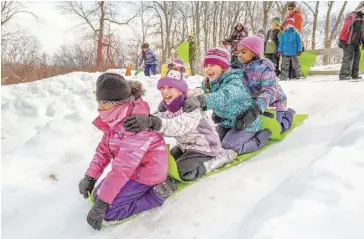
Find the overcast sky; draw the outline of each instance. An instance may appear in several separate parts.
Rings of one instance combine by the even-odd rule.
[[[38,24],[34,19],[27,15],[21,15],[9,24],[14,28],[19,24],[24,28],[27,28],[30,32],[38,37],[43,47],[44,51],[51,54],[58,50],[61,45],[79,39],[82,34],[80,34],[80,28],[72,29],[78,22],[78,20],[69,16],[63,15],[56,8],[58,2],[50,2],[44,1],[42,2],[27,2],[28,9],[43,19],[44,24]],[[128,27],[120,27],[118,30],[126,36],[130,36],[132,32]],[[347,6],[347,10],[352,10],[359,4],[358,0],[353,2],[349,2]],[[334,11],[338,10],[342,4],[335,3],[334,7]]]

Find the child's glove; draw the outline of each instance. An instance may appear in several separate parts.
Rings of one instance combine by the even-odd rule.
[[[97,181],[93,178],[86,175],[80,182],[78,185],[79,186],[79,190],[80,194],[84,194],[83,195],[86,200],[88,197],[88,193],[91,193],[93,189],[96,182]]]
[[[105,217],[107,209],[109,208],[109,204],[105,202],[98,198],[96,198],[92,207],[89,212],[87,216],[87,221],[89,225],[91,225],[92,228],[96,230],[101,230],[101,228],[102,222]]]
[[[222,120],[223,119],[214,113],[212,115],[212,119],[215,124],[217,124],[221,122]]]
[[[244,129],[249,126],[252,122],[254,122],[261,113],[259,106],[254,104],[253,106],[252,106],[246,111],[237,116],[237,121],[235,127],[236,129],[240,131]]]
[[[187,97],[184,102],[182,109],[183,112],[188,113],[192,112],[198,108],[203,108],[206,106],[206,102],[204,96],[202,95],[199,95],[195,96]]]
[[[277,56],[280,57],[282,56],[282,52],[277,52]]]
[[[345,47],[346,43],[345,41],[340,41],[339,44],[339,48],[343,49]]]
[[[125,120],[123,124],[126,130],[132,132],[136,132],[136,133],[141,131],[150,129],[156,131],[160,130],[162,126],[162,120],[159,118],[155,116],[151,115],[148,116],[144,115],[133,115]]]

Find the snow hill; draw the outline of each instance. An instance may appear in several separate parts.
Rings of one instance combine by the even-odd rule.
[[[91,205],[78,192],[78,184],[91,160],[98,142],[102,135],[91,123],[97,115],[97,106],[93,92],[96,80],[100,73],[75,72],[35,82],[1,87],[2,98],[1,102],[2,184],[2,239],[23,239],[27,238],[46,239],[112,239],[116,238],[199,239],[229,238],[270,239],[288,238],[293,239],[360,239],[364,238],[364,82],[337,82],[337,76],[313,76],[301,81],[280,82],[288,97],[290,106],[300,113],[309,113],[308,119],[281,142],[272,146],[250,160],[195,184],[166,201],[164,205],[124,224],[95,231],[87,224],[86,217]],[[150,105],[153,113],[161,98],[156,86],[157,79],[142,76],[138,78],[147,90],[144,98]],[[189,78],[189,87],[200,86],[201,76]],[[169,144],[175,142],[168,139]]]

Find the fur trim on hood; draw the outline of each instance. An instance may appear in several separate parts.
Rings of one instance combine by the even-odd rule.
[[[132,92],[133,96],[134,94],[135,100],[136,100],[140,98],[141,96],[145,95],[145,89],[143,87],[142,83],[139,81],[129,80],[128,83],[131,88]]]

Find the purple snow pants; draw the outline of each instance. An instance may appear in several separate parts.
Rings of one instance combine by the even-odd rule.
[[[165,199],[157,194],[153,188],[153,186],[144,185],[133,180],[129,180],[121,189],[106,212],[105,221],[120,221],[135,214],[157,207],[163,204]],[[95,188],[94,192],[97,192],[103,181]],[[93,193],[93,198],[95,199],[97,193]]]
[[[238,155],[249,153],[257,150],[263,147],[267,142],[272,133],[268,130],[260,130],[259,132],[253,133],[241,131],[234,129],[230,129],[222,127],[219,124],[216,129],[220,139],[222,147],[227,149],[231,149],[238,153]]]
[[[295,112],[293,109],[289,108],[285,111],[277,111],[276,114],[276,118],[279,123],[280,123],[281,127],[281,133],[285,132],[286,131],[290,128],[291,128],[293,120],[293,115],[294,117]]]

